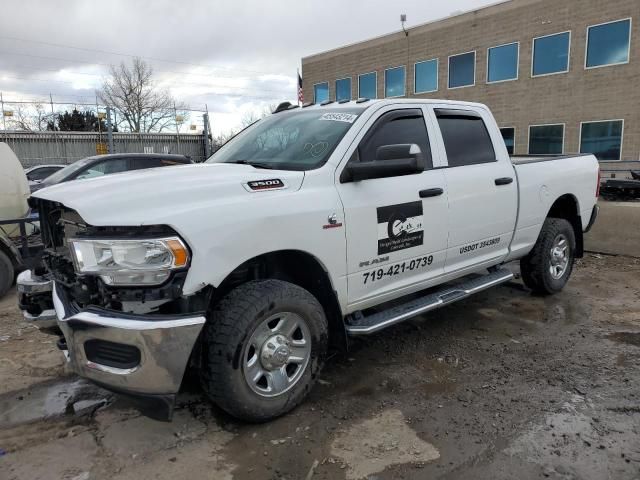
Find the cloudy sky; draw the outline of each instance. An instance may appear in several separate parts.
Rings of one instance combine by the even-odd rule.
[[[301,57],[398,30],[400,13],[408,14],[407,25],[411,26],[487,5],[496,0],[449,0],[441,2],[420,0],[212,0],[110,0],[103,2],[80,0],[25,0],[12,3],[11,13],[0,17],[0,89],[5,100],[41,101],[53,95],[54,101],[74,103],[95,103],[95,90],[101,85],[110,65],[130,61],[133,56],[139,56],[152,64],[159,85],[170,89],[174,96],[198,111],[208,106],[214,131],[218,133],[237,127],[246,112],[260,112],[268,105],[287,99],[295,102],[296,88],[295,76]]]

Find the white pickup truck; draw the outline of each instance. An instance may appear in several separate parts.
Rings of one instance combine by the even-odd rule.
[[[274,114],[245,129],[203,164],[163,168],[53,186],[35,193],[33,203],[39,210],[46,249],[43,272],[23,272],[18,282],[21,304],[35,321],[51,295],[62,337],[59,342],[74,372],[118,392],[156,400],[169,415],[187,368],[196,368],[208,397],[231,415],[250,421],[265,421],[291,410],[308,394],[323,365],[330,343],[345,346],[349,336],[369,334],[514,278],[506,263],[519,260],[524,283],[537,294],[552,294],[561,290],[569,279],[575,258],[583,254],[583,235],[597,218],[599,164],[592,155],[510,158],[489,108],[479,104],[419,99],[362,101],[327,103],[300,108],[282,103]]]

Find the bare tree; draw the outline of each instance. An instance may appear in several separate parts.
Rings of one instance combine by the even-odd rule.
[[[241,123],[241,128],[245,128],[251,125],[257,121],[260,120],[261,117],[257,115],[256,111],[255,110],[251,110],[246,112],[242,115],[240,123]]]
[[[31,131],[43,131],[47,129],[48,122],[53,118],[54,114],[48,113],[42,104],[36,104],[30,108],[23,105],[18,105],[12,112],[12,117],[7,117],[6,124],[8,129]]]
[[[270,115],[275,110],[276,106],[275,104],[264,105],[263,109],[247,111],[243,114],[240,121],[241,126],[239,130],[235,129],[228,130],[227,132],[222,132],[212,138],[212,142],[214,151],[218,149],[236,135],[239,131],[244,129],[256,122]],[[261,134],[256,140],[260,145],[259,148],[262,148],[262,142],[266,141]]]
[[[117,124],[125,127],[134,132],[159,132],[168,127],[175,127],[187,119],[187,114],[185,105],[176,101],[168,90],[158,88],[154,80],[152,67],[141,58],[133,58],[131,65],[127,65],[123,62],[118,66],[111,65],[110,70],[110,77],[103,83],[102,90],[97,92],[101,101],[114,108],[117,113]],[[182,117],[181,121],[177,120],[176,116]]]
[[[233,129],[226,132],[222,132],[212,137],[212,143],[213,151],[216,151],[238,133]]]
[[[241,121],[241,128],[245,128],[251,125],[257,121],[262,119],[270,115],[275,109],[277,105],[271,104],[265,106],[259,110],[253,110],[245,112],[242,116]]]

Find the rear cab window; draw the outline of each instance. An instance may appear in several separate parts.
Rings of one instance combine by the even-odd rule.
[[[455,167],[496,162],[497,158],[493,143],[486,125],[481,116],[476,112],[469,110],[445,109],[435,109],[435,113],[444,143],[449,167]]]

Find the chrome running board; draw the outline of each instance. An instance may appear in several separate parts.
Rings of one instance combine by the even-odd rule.
[[[467,297],[496,285],[512,280],[514,276],[512,272],[506,268],[497,268],[486,275],[480,276],[452,286],[448,286],[436,291],[430,291],[426,295],[403,304],[394,306],[388,309],[364,316],[360,311],[346,317],[345,328],[349,335],[368,335],[411,318],[415,316],[444,306]]]

